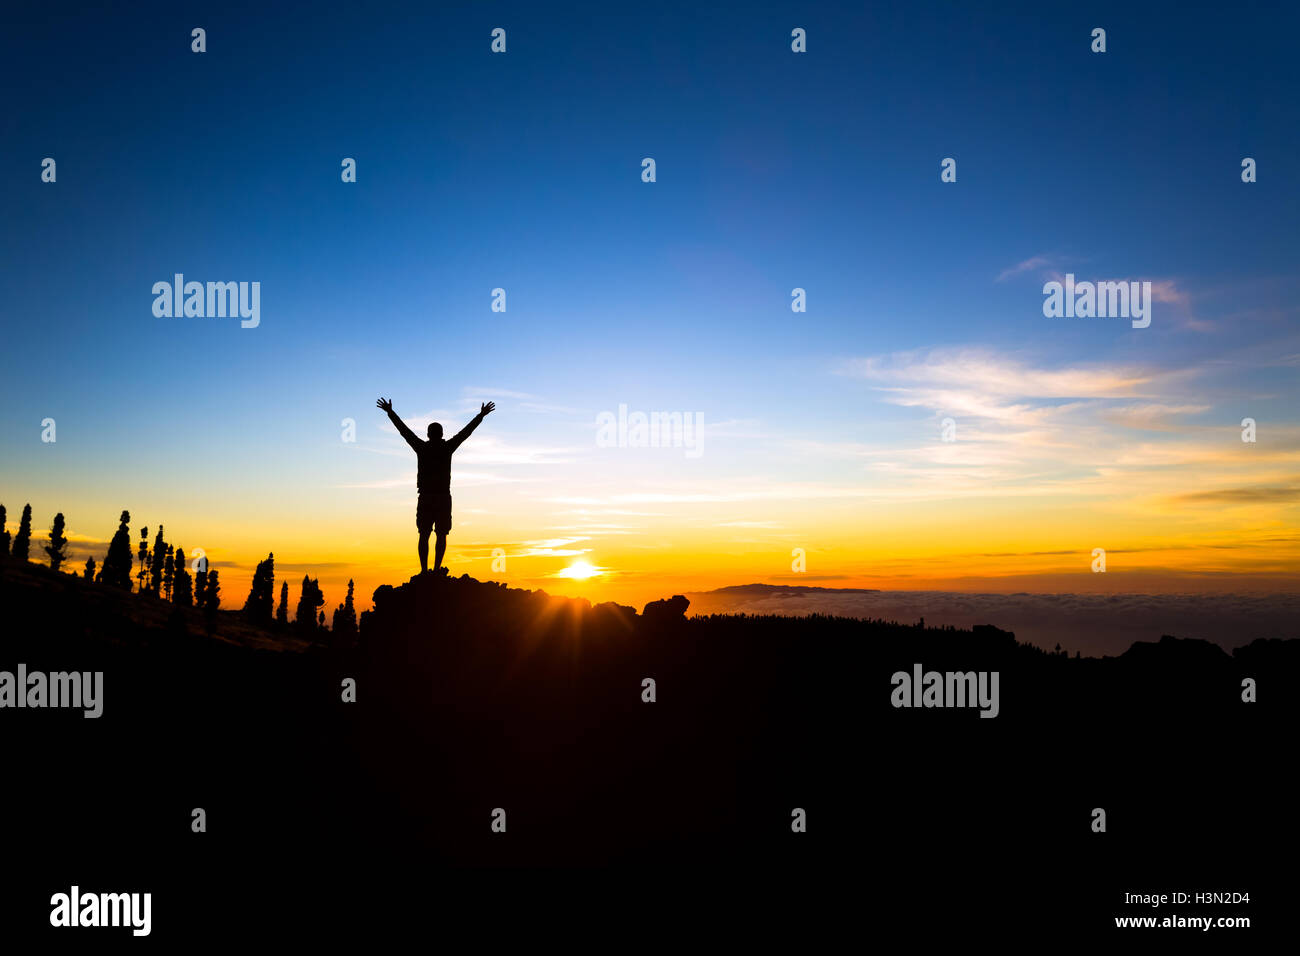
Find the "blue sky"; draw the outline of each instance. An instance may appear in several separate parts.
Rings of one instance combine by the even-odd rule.
[[[492,439],[507,464],[553,464],[547,480],[582,482],[593,414],[619,405],[699,411],[723,427],[700,473],[657,460],[669,480],[867,483],[860,451],[904,447],[943,412],[927,393],[897,395],[920,377],[951,375],[953,356],[977,356],[1003,380],[1071,369],[1141,368],[1161,382],[1140,393],[1191,427],[1253,416],[1295,427],[1296,317],[1297,126],[1296,8],[1280,4],[1221,9],[1191,5],[858,5],[568,5],[468,3],[395,12],[359,5],[155,5],[71,14],[32,9],[7,15],[0,51],[7,95],[0,166],[5,214],[3,488],[7,504],[39,487],[108,512],[81,523],[90,537],[109,535],[120,497],[189,510],[196,495],[262,504],[270,515],[321,506],[332,490],[394,478],[385,456],[338,457],[339,419],[355,416],[366,445],[392,439],[372,401],[391,394],[400,413],[466,419],[481,400],[504,395]],[[1066,270],[1091,279],[1125,277],[1165,283],[1150,330],[1118,321],[1062,322],[1043,318],[1041,282]],[[154,318],[150,286],[178,271],[190,279],[261,281],[262,326],[242,331],[235,320]],[[1092,386],[1057,395],[1058,378],[1028,397],[997,391],[1007,408],[1121,396]],[[35,445],[44,416],[59,421],[58,448]],[[1257,158],[1259,182],[1240,182],[1241,157]],[[808,30],[808,53],[790,53],[790,29]],[[490,54],[490,30],[506,28],[508,53]],[[939,183],[939,161],[957,159],[958,182]],[[358,183],[340,183],[341,158],[357,159]],[[1092,27],[1107,29],[1108,52],[1089,52]],[[58,160],[58,183],[39,181],[44,156]],[[808,313],[789,311],[794,286],[808,290]],[[193,26],[207,29],[207,53],[189,51]],[[491,289],[507,289],[508,312],[489,311]],[[658,182],[639,181],[644,156],[656,158]]]

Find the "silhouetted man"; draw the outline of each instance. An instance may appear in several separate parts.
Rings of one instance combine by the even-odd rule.
[[[428,541],[431,530],[436,531],[435,572],[441,568],[446,545],[446,537],[452,526],[451,513],[450,476],[451,456],[480,423],[495,407],[494,402],[482,403],[480,413],[449,441],[443,439],[443,426],[435,421],[427,429],[428,441],[419,440],[394,411],[391,400],[379,398],[376,405],[385,411],[392,422],[418,456],[418,485],[417,526],[419,534],[418,551],[422,574],[428,573]]]

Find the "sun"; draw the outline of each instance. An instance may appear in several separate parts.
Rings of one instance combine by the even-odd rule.
[[[562,570],[558,572],[556,576],[578,580],[585,580],[603,573],[604,569],[595,566],[584,560],[579,560]]]

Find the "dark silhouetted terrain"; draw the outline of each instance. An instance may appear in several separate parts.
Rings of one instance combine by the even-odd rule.
[[[4,711],[6,846],[32,867],[23,912],[48,913],[48,895],[71,881],[122,888],[127,871],[154,894],[155,934],[211,914],[197,887],[237,886],[245,918],[273,920],[290,898],[316,918],[396,882],[445,881],[450,867],[618,866],[617,885],[681,893],[818,891],[862,908],[863,919],[954,920],[979,906],[982,921],[1099,920],[1136,911],[1119,904],[1125,889],[1254,889],[1273,866],[1294,866],[1294,825],[1288,806],[1299,641],[1257,641],[1230,654],[1210,643],[1155,636],[1115,658],[1079,659],[1045,653],[992,626],[958,630],[829,617],[685,616],[685,597],[634,608],[559,598],[470,579],[425,578],[378,590],[349,647],[250,626],[236,612],[202,613],[40,568],[10,564],[0,575],[0,669],[105,671],[104,717],[37,709]],[[892,708],[892,672],[924,669],[999,671],[1000,716],[981,720],[976,710]],[[207,810],[208,833],[190,832],[191,808]],[[1092,808],[1106,808],[1108,833],[1090,832]],[[1242,678],[1257,680],[1259,703],[1241,702]],[[807,811],[807,833],[791,833],[792,808]],[[490,831],[492,809],[506,810],[507,833]],[[343,679],[356,680],[357,703],[341,702]],[[657,702],[642,702],[643,678],[656,681]],[[529,869],[509,880],[552,882]]]

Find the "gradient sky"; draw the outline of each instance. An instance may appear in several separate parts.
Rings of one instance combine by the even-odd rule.
[[[75,554],[101,556],[121,511],[223,568],[225,606],[242,604],[252,563],[273,549],[282,575],[320,574],[330,609],[355,576],[359,601],[414,571],[414,458],[373,402],[383,394],[418,433],[434,418],[454,432],[488,399],[499,407],[454,459],[450,569],[513,584],[630,603],[744,581],[994,591],[1296,591],[1300,564],[1300,369],[1297,7],[1280,4],[1218,10],[1187,5],[819,5],[571,5],[468,3],[388,13],[370,5],[146,5],[77,14],[10,10],[0,36],[3,247],[0,491],[11,529],[31,501],[39,544],[56,510],[66,513]],[[1084,279],[1150,279],[1158,292],[1150,329],[1119,319],[1045,319],[1042,282],[1069,271]],[[153,317],[151,285],[178,272],[195,281],[260,281],[262,321]],[[640,411],[700,412],[705,450],[598,448],[595,416],[623,404]],[[584,582],[553,577],[579,558],[608,571]],[[508,53],[489,53],[490,30],[507,29]],[[1092,27],[1108,30],[1108,53],[1089,52]],[[207,29],[208,53],[189,52],[193,26]],[[939,182],[942,158],[958,160],[958,182]],[[808,53],[789,51],[794,26],[808,30]],[[357,159],[358,183],[340,182],[342,158]],[[1240,182],[1244,156],[1257,159],[1259,182]],[[1108,550],[1108,574],[1090,572],[1095,547]],[[656,159],[658,182],[641,183],[641,158]],[[791,313],[792,288],[807,289],[808,312]],[[1258,443],[1240,441],[1245,416],[1258,420]],[[45,156],[57,159],[58,182],[39,181]],[[508,312],[490,311],[492,288],[506,289]],[[57,443],[40,442],[43,418],[57,420]],[[791,549],[806,549],[807,572],[791,572]],[[491,573],[492,549],[505,549],[507,572]],[[943,418],[957,422],[957,442],[940,441]],[[340,440],[347,417],[357,420],[357,442]]]

